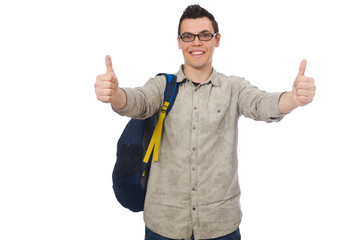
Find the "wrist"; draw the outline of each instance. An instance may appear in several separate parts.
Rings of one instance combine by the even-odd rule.
[[[121,88],[118,88],[114,97],[114,101],[111,102],[111,104],[114,109],[119,110],[123,108],[126,104],[126,95],[125,91]]]
[[[279,111],[283,114],[287,114],[289,113],[298,107],[299,105],[296,104],[293,98],[293,96],[292,92],[284,92],[281,96],[279,100]]]

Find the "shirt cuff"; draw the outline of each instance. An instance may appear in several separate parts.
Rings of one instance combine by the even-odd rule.
[[[271,100],[272,106],[271,104],[270,109],[269,116],[267,122],[278,122],[282,120],[287,114],[282,114],[279,109],[279,102],[280,98],[284,92],[281,92],[277,93],[273,93],[271,94],[272,102]]]

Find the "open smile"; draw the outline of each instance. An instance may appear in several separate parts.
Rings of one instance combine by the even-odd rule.
[[[193,50],[189,52],[193,57],[202,57],[205,53],[205,51],[199,50]]]

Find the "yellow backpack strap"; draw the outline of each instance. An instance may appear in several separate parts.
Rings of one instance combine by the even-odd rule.
[[[153,161],[157,162],[158,160],[159,153],[159,149],[162,133],[163,125],[164,117],[165,119],[167,109],[169,105],[169,102],[164,102],[161,112],[154,131],[149,144],[145,155],[143,160],[146,164],[149,161],[151,153],[153,152]],[[144,176],[145,175],[145,171],[144,170],[143,175]]]

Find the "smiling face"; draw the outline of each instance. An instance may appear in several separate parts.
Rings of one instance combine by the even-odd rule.
[[[206,70],[208,71],[212,69],[212,59],[215,47],[218,47],[220,43],[220,34],[218,34],[209,41],[200,41],[196,36],[193,42],[184,42],[178,36],[178,43],[179,49],[181,49],[183,53],[185,63],[184,68],[185,71],[196,70]],[[189,33],[196,34],[205,33],[209,33],[214,34],[215,32],[213,28],[212,23],[206,16],[201,18],[191,19],[184,19],[181,24],[180,30],[180,34]]]

